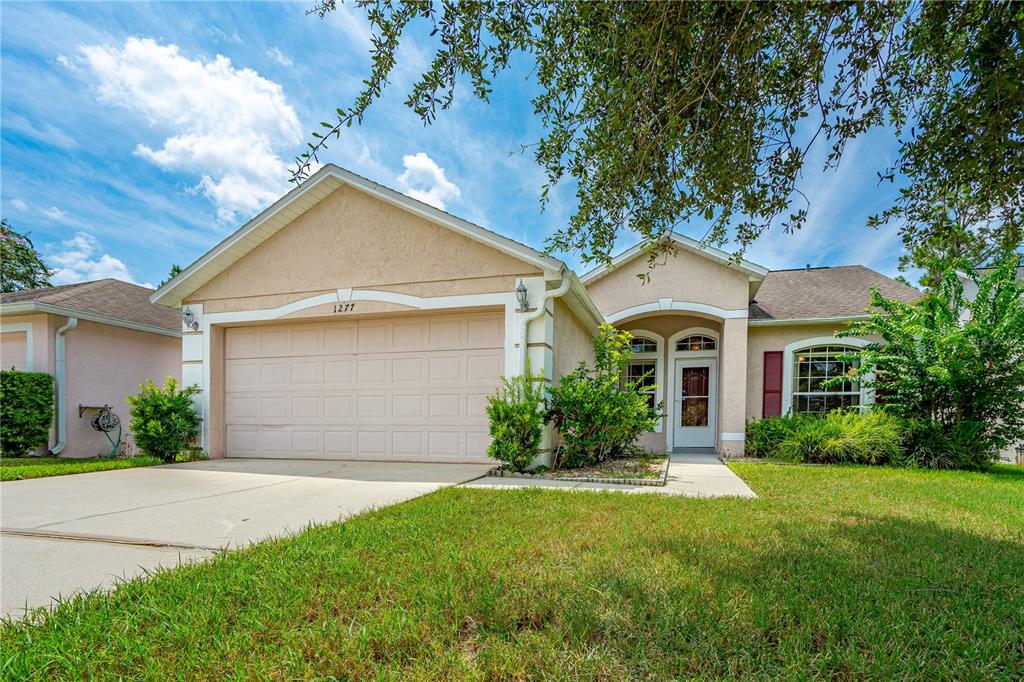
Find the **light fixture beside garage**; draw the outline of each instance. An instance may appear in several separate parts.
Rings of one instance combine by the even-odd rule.
[[[526,287],[522,280],[520,280],[515,291],[517,301],[519,305],[519,312],[525,312],[529,310],[528,299],[528,292]]]
[[[181,314],[182,320],[186,327],[194,331],[198,330],[199,325],[195,318],[195,314],[190,308],[186,307]]]

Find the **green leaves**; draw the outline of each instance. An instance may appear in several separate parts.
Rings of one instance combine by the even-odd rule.
[[[396,63],[398,47],[416,22],[422,23],[434,56],[407,96],[406,105],[428,124],[449,107],[460,82],[482,101],[489,100],[495,75],[507,68],[513,53],[527,57],[540,92],[531,101],[545,132],[533,147],[535,160],[546,172],[540,204],[545,206],[549,189],[570,175],[576,186],[577,209],[567,225],[548,240],[549,250],[581,252],[586,262],[607,261],[622,231],[636,231],[648,245],[652,268],[666,247],[661,237],[683,222],[706,221],[708,243],[734,239],[742,249],[771,229],[800,229],[815,198],[799,192],[807,155],[814,144],[827,145],[827,169],[839,165],[849,142],[884,124],[905,135],[892,167],[876,170],[881,178],[903,184],[897,203],[868,222],[873,226],[898,220],[909,248],[945,240],[946,230],[930,219],[936,208],[957,213],[982,248],[1021,241],[1024,173],[1024,11],[1019,3],[913,3],[553,2],[549,0],[455,0],[445,3],[360,0],[373,34],[371,73],[351,109],[339,109],[329,129],[336,137],[379,98]],[[304,180],[330,134],[315,138],[310,155],[298,157],[294,181]],[[334,0],[322,0],[313,11],[322,17],[336,8]]]
[[[936,423],[949,434],[974,432],[963,425],[979,424],[980,436],[962,439],[976,443],[984,458],[991,458],[998,449],[1024,438],[1024,284],[1018,279],[1019,255],[1006,251],[989,271],[960,270],[964,261],[933,262],[930,269],[938,275],[935,288],[913,305],[887,299],[873,291],[871,318],[856,323],[837,336],[873,336],[883,340],[860,350],[858,373],[866,386],[878,392],[878,399],[902,417]],[[973,297],[966,295],[962,275],[977,292]],[[929,434],[928,441],[942,440]]]
[[[544,419],[544,379],[542,375],[535,376],[528,374],[502,379],[502,386],[495,395],[488,396],[486,409],[490,422],[489,430],[492,441],[488,448],[488,455],[502,462],[515,471],[523,471],[531,465],[538,455]]]
[[[54,414],[54,377],[46,372],[26,372],[10,370],[0,372],[0,451],[5,456],[25,456],[37,447],[46,445]]]
[[[28,236],[17,232],[5,219],[0,221],[0,291],[10,292],[51,286],[48,277],[53,273],[45,264]]]
[[[561,442],[556,452],[555,466],[570,468],[597,464],[609,458],[628,454],[639,436],[655,428],[661,416],[662,405],[650,406],[646,395],[641,392],[641,381],[624,381],[625,370],[631,354],[630,347],[632,335],[605,323],[593,341],[595,359],[593,369],[581,362],[576,370],[562,377],[558,385],[551,388],[548,419],[558,430]]]
[[[130,427],[136,444],[144,453],[159,457],[166,462],[173,462],[178,454],[185,450],[190,440],[200,435],[200,419],[192,400],[201,391],[197,385],[180,388],[173,377],[168,376],[162,389],[149,380],[140,387],[140,392],[127,398],[130,408],[131,420]]]

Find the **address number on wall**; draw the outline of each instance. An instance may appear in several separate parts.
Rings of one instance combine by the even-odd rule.
[[[338,303],[334,305],[333,313],[344,313],[353,311],[355,307],[355,302],[349,302],[347,303]]]

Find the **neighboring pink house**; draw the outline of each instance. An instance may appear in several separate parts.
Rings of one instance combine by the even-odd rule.
[[[149,302],[150,289],[113,279],[95,281],[47,288],[0,294],[0,368],[48,372],[56,377],[57,406],[55,420],[47,450],[55,454],[70,457],[88,457],[109,453],[110,446],[105,436],[91,427],[90,422],[98,408],[108,404],[121,419],[124,433],[127,438],[129,417],[126,396],[136,393],[140,384],[150,378],[161,384],[168,375],[181,378],[181,326],[177,312]]]

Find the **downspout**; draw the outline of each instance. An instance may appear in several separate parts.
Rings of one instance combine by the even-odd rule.
[[[53,455],[58,455],[65,449],[67,433],[66,424],[67,405],[66,396],[66,333],[76,328],[78,323],[78,318],[69,317],[66,324],[58,329],[55,334],[56,396],[57,409],[56,434],[57,441],[48,451]]]
[[[525,373],[527,365],[528,348],[527,347],[528,327],[529,323],[545,314],[546,310],[546,305],[549,300],[562,297],[569,289],[571,285],[571,278],[562,270],[562,280],[560,286],[556,289],[545,292],[533,313],[523,316],[519,336],[521,349],[520,358],[520,373]]]

